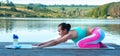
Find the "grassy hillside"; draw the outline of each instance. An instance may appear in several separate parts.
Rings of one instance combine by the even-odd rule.
[[[0,8],[0,17],[36,17],[38,16],[34,15],[34,12],[28,10],[23,8],[16,8],[17,11],[10,10],[12,9],[8,6],[4,6]]]
[[[68,5],[70,6],[66,5],[51,5],[35,4],[30,3],[32,4],[15,4],[11,2],[7,4],[3,3],[0,4],[0,17],[37,17],[44,18],[42,17],[49,18],[47,17],[52,18],[87,18],[85,17],[89,18],[87,17],[92,18],[107,18],[109,16],[115,18],[120,18],[120,2],[115,2],[107,4],[100,6],[96,6],[80,5]]]
[[[6,5],[8,4],[5,4],[1,6],[0,7],[0,17],[43,17],[48,18],[46,17],[53,18],[78,18],[85,17],[87,13],[90,9],[94,8],[94,6],[90,7],[92,6],[75,6],[77,7],[73,6],[62,5],[56,6],[47,6],[39,4],[15,4],[15,5],[12,3],[13,6],[7,6],[10,4]]]
[[[90,17],[97,18],[105,18],[109,16],[113,17],[114,18],[120,18],[120,2],[114,2],[112,3],[106,4],[95,8],[89,12],[88,16]]]

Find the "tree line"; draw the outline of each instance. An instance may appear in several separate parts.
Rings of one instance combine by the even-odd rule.
[[[106,4],[95,8],[88,13],[89,18],[90,17],[97,18],[107,18],[105,17],[110,16],[114,18],[120,18],[120,2],[114,2],[112,3]]]
[[[11,17],[11,16],[18,17],[44,17],[59,18],[82,18],[86,17],[93,18],[107,18],[105,17],[110,16],[114,18],[120,18],[120,2],[115,2],[107,4],[101,6],[93,5],[73,5],[75,4],[69,5],[52,5],[36,4],[31,3],[29,4],[14,4],[13,2],[9,2],[9,0],[5,0],[8,2],[6,3],[0,2],[0,12],[1,10],[0,15],[0,16],[7,15]],[[22,10],[17,10],[18,6],[24,6],[21,8],[25,10],[20,11]],[[8,13],[10,12],[1,13],[3,12],[3,9],[5,9],[5,11],[6,11],[15,12],[13,13]],[[10,9],[4,8],[1,8],[2,6],[6,6],[10,7]],[[48,8],[51,7],[55,7],[51,9]],[[57,7],[59,8],[56,8],[60,10],[58,10],[54,9]],[[89,9],[83,9],[86,8],[87,8],[90,7]],[[84,8],[80,8],[80,7],[84,7]],[[68,8],[69,6],[69,10]]]

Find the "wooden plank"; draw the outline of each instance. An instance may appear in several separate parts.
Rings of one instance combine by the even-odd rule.
[[[0,44],[0,56],[119,56],[120,50],[120,46],[119,45],[111,44],[111,43],[107,45],[109,45],[114,47],[117,49],[108,49],[110,50],[104,49],[99,49],[101,50],[95,49],[58,49],[60,48],[56,49],[52,48],[53,49],[46,49],[42,48],[44,49],[39,48],[33,49],[8,49],[4,48],[5,45],[10,44],[12,43],[8,43],[2,42]],[[64,44],[60,44],[63,45],[73,45],[70,43],[62,43]]]

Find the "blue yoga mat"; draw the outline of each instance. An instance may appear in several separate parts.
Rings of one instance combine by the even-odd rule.
[[[46,47],[43,49],[116,49],[114,47],[107,45],[107,48],[78,48],[77,46],[73,45],[55,45],[57,46]],[[20,44],[16,46],[12,45],[6,45],[5,48],[12,49],[27,49],[36,48],[40,48],[36,46],[32,46],[32,44]]]
[[[29,49],[30,48],[31,50],[32,46],[31,44],[20,44],[15,46],[13,45],[6,45],[5,48],[11,49],[15,49],[26,48],[27,49],[28,48]]]
[[[77,46],[71,45],[57,45],[55,46],[49,47],[45,47],[47,50],[47,48],[50,49],[116,49],[112,46],[107,45],[107,47],[105,48],[78,48]]]

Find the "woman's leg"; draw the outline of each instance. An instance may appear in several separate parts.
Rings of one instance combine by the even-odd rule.
[[[104,39],[105,35],[104,31],[100,29],[99,32],[100,32],[100,36],[99,41],[102,41]],[[106,48],[107,46],[101,42],[99,42],[100,46],[100,48]]]
[[[100,34],[98,30],[100,29],[95,29],[91,35],[86,37],[81,40],[77,42],[77,45],[81,48],[100,48],[100,43],[99,45],[100,40],[99,42],[100,36]]]
[[[81,48],[99,48],[100,45],[98,43],[94,43],[94,41],[96,41],[98,39],[97,37],[100,35],[93,34],[82,39],[82,40],[78,41],[77,45]],[[94,38],[95,37],[95,38]],[[94,44],[93,43],[94,43]]]

